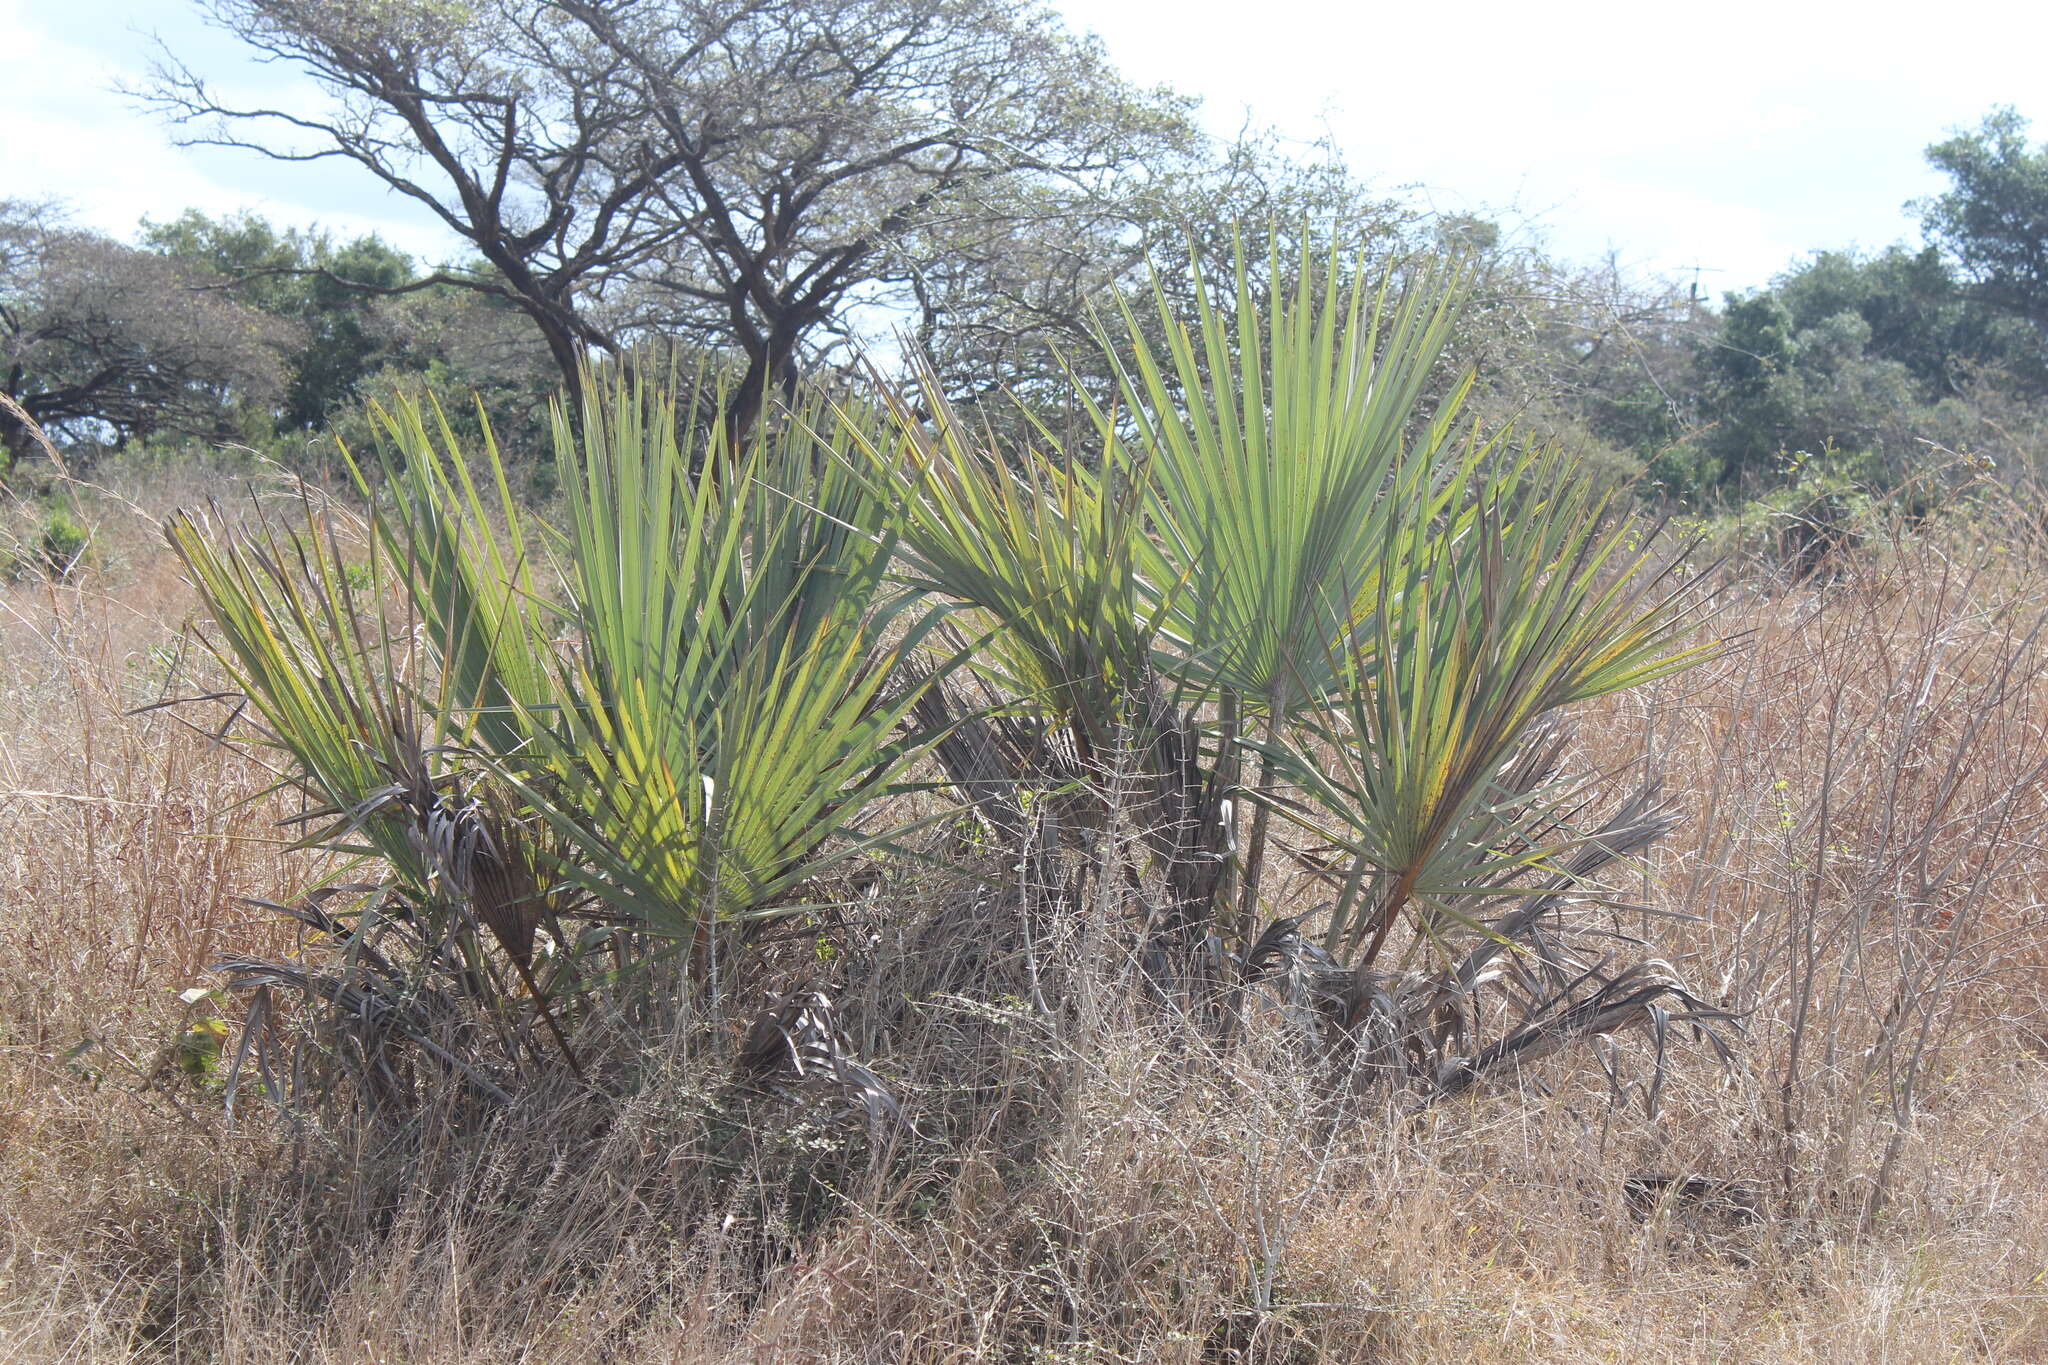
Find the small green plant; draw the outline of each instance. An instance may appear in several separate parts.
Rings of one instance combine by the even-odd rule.
[[[50,510],[45,518],[38,545],[41,569],[49,578],[60,581],[70,577],[84,562],[92,541],[89,529],[65,508],[58,507]]]

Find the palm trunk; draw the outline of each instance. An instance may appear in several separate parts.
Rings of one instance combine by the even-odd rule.
[[[1233,928],[1239,944],[1249,945],[1257,935],[1258,903],[1258,886],[1263,869],[1265,847],[1270,835],[1270,806],[1261,801],[1257,806],[1241,869],[1237,912]],[[1271,787],[1275,773],[1274,761],[1270,748],[1274,728],[1269,721],[1264,730],[1269,747],[1261,751],[1255,789],[1263,793]]]

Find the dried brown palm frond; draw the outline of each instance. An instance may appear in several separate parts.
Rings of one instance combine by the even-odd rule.
[[[295,904],[253,899],[250,903],[302,924],[309,933],[305,947],[288,959],[233,957],[216,963],[231,989],[251,998],[226,1083],[230,1104],[250,1067],[275,1103],[322,1106],[351,1096],[382,1112],[405,1114],[434,1099],[433,1077],[457,1077],[475,1096],[502,1103],[513,1080],[546,1074],[555,1058],[581,1079],[583,1070],[531,961],[514,964],[534,1011],[527,1017],[476,939],[480,917],[444,900],[422,905],[409,899],[395,883],[353,883],[323,886]],[[534,1037],[534,1019],[549,1037]]]
[[[1654,782],[1635,793],[1595,832],[1556,860],[1557,871],[1513,909],[1485,926],[1486,934],[1459,962],[1454,976],[1468,988],[1503,954],[1525,940],[1536,951],[1518,956],[1517,963],[1535,963],[1551,971],[1553,984],[1561,984],[1563,967],[1545,930],[1545,919],[1568,909],[1568,899],[1609,866],[1635,858],[1676,827],[1680,818],[1676,806],[1663,800]]]
[[[1028,833],[1029,819],[1024,802],[1024,784],[1043,743],[1042,730],[1027,718],[1006,714],[993,708],[972,709],[963,704],[953,688],[942,682],[923,689],[913,705],[913,714],[919,725],[940,736],[932,754],[967,804],[1005,849],[1020,846]]]
[[[467,754],[455,746],[426,743],[419,718],[408,709],[394,708],[388,721],[388,742],[369,756],[373,767],[388,779],[345,810],[321,809],[297,818],[308,823],[339,817],[348,831],[373,820],[398,827],[414,856],[409,868],[397,870],[393,892],[438,925],[436,951],[463,963],[464,994],[485,1011],[503,1014],[512,1002],[474,939],[482,931],[496,943],[570,1070],[581,1075],[581,1065],[534,969],[537,934],[546,922],[557,945],[565,940],[542,867],[559,862],[559,856],[543,846],[546,837],[520,821],[487,781],[472,781],[461,765]]]
[[[457,773],[438,786],[417,790],[415,836],[447,899],[473,923],[486,930],[517,969],[533,998],[544,1004],[547,994],[533,977],[539,931],[546,924],[558,944],[565,936],[544,868],[560,859],[543,837],[511,813],[510,803],[485,785],[470,786]]]
[[[1671,1023],[1690,1024],[1695,1039],[1709,1045],[1722,1062],[1733,1062],[1733,1053],[1714,1025],[1739,1023],[1736,1015],[1696,997],[1668,963],[1653,959],[1609,974],[1600,968],[1591,969],[1571,988],[1558,992],[1533,1010],[1514,1029],[1469,1059],[1458,1059],[1439,1077],[1439,1088],[1446,1096],[1465,1090],[1496,1072],[1529,1064],[1552,1055],[1576,1041],[1612,1035],[1624,1029],[1642,1027],[1650,1034],[1655,1050],[1655,1065],[1644,1099],[1646,1109],[1654,1114],[1663,1079]]]
[[[367,895],[365,908],[347,920],[326,910],[319,896],[296,906],[257,902],[306,924],[329,948],[286,960],[233,956],[217,963],[231,989],[251,997],[226,1080],[226,1098],[231,1107],[250,1065],[276,1104],[336,1099],[340,1081],[353,1081],[356,1094],[374,1108],[409,1109],[415,1091],[412,1052],[424,1055],[439,1072],[458,1079],[484,1098],[503,1103],[509,1095],[479,1064],[460,1055],[475,1028],[474,1013],[450,986],[460,967],[444,954],[437,980],[417,970],[423,940],[407,908],[389,902],[382,888],[352,888]],[[281,991],[301,1003],[316,1006],[310,1028],[288,1028],[276,995]]]
[[[1344,1075],[1410,1092],[1418,1102],[1431,1102],[1554,1054],[1571,1044],[1638,1027],[1648,1030],[1654,1045],[1654,1068],[1642,1096],[1653,1111],[1661,1094],[1670,1024],[1685,1023],[1726,1063],[1732,1055],[1717,1026],[1740,1021],[1694,994],[1668,964],[1653,959],[1620,966],[1584,941],[1611,932],[1594,914],[1611,903],[1597,893],[1592,880],[1612,864],[1636,856],[1675,825],[1675,814],[1650,786],[1630,797],[1594,834],[1581,837],[1512,908],[1489,921],[1458,917],[1416,943],[1439,951],[1453,944],[1461,927],[1469,944],[1462,952],[1435,955],[1435,968],[1361,972],[1306,936],[1299,916],[1274,920],[1240,959],[1242,979],[1260,989],[1325,1057],[1342,1059]],[[1624,1087],[1609,1051],[1600,1058],[1619,1095]]]
[[[784,1079],[828,1087],[862,1112],[872,1127],[908,1122],[901,1105],[877,1073],[855,1060],[838,1022],[836,1007],[829,994],[805,987],[774,1000],[753,1021],[735,1059],[735,1068],[744,1076],[761,1083],[780,1084]]]

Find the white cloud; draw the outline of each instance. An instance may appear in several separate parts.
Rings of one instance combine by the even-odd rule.
[[[76,221],[125,237],[146,217],[165,220],[192,206],[215,215],[250,210],[287,225],[315,222],[343,236],[372,232],[425,259],[439,259],[454,250],[451,235],[366,176],[327,164],[283,166],[244,152],[176,148],[162,122],[116,89],[143,80],[152,54],[151,39],[135,25],[143,17],[180,19],[179,44],[227,56],[226,79],[274,100],[281,94],[304,101],[310,92],[299,84],[284,85],[178,11],[114,0],[75,0],[58,20],[45,0],[0,0],[0,32],[10,35],[0,55],[0,197],[61,200]]]
[[[1535,213],[1558,250],[1590,256],[1612,242],[1630,259],[1671,268],[1697,261],[1723,270],[1708,287],[1760,283],[1810,249],[1916,238],[1902,201],[1938,187],[1920,152],[1953,125],[1974,123],[1993,103],[2038,104],[2040,52],[2048,45],[2048,9],[1972,0],[1946,5],[1939,16],[1807,0],[1741,0],[1708,8],[1611,0],[1534,5],[1521,0],[1464,0],[1456,4],[1340,4],[1322,0],[1065,0],[1074,23],[1101,33],[1113,57],[1137,76],[1207,95],[1213,126],[1229,132],[1249,109],[1300,137],[1328,129],[1355,167],[1388,188],[1419,183],[1435,201]]]

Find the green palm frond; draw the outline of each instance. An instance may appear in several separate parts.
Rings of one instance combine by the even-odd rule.
[[[389,408],[373,404],[370,416],[378,438],[375,464],[367,467],[343,450],[360,492],[376,506],[381,495],[390,504],[372,523],[434,650],[451,716],[465,721],[457,731],[490,753],[510,753],[526,739],[526,727],[549,698],[560,609],[542,592],[534,564],[542,547],[509,486],[494,438],[485,422],[482,470],[489,482],[486,495],[438,405],[402,396]]]
[[[389,802],[400,773],[411,770],[421,743],[418,698],[404,680],[413,663],[407,632],[385,621],[374,588],[357,584],[359,569],[343,548],[333,522],[347,516],[303,493],[296,503],[303,524],[288,531],[266,517],[249,533],[216,532],[192,513],[177,513],[165,525],[165,535],[210,611],[204,641],[260,718],[259,738],[288,758],[286,784],[297,789],[311,811],[301,843],[382,858],[411,886],[426,887],[432,874],[410,834],[410,821]],[[373,537],[370,541],[369,579],[373,585],[384,571]]]
[[[1467,466],[1452,486],[1470,513],[1454,517],[1409,516],[1385,549],[1370,637],[1355,643],[1360,684],[1326,693],[1323,717],[1305,722],[1294,740],[1259,744],[1306,801],[1266,800],[1348,852],[1378,888],[1369,905],[1362,902],[1363,877],[1354,877],[1329,929],[1332,946],[1367,942],[1367,963],[1396,917],[1412,903],[1452,917],[1461,898],[1513,890],[1519,873],[1542,868],[1579,841],[1561,817],[1577,786],[1559,778],[1560,753],[1548,726],[1561,708],[1684,670],[1713,653],[1718,644],[1689,642],[1701,603],[1700,580],[1653,564],[1650,539],[1624,518],[1608,519],[1604,501],[1562,453],[1527,453],[1505,469]]]
[[[569,501],[568,594],[580,649],[557,673],[559,732],[536,743],[539,771],[521,779],[526,797],[581,857],[573,876],[619,913],[663,933],[698,935],[725,920],[758,920],[803,880],[883,836],[855,829],[862,812],[890,793],[932,736],[904,732],[901,723],[933,672],[904,670],[941,617],[938,609],[886,597],[884,575],[892,549],[877,504],[847,471],[843,453],[819,448],[806,423],[761,427],[737,450],[719,427],[698,433],[669,398],[638,379],[617,379],[589,394],[579,434],[558,411],[555,436]]]
[[[895,511],[899,551],[914,587],[978,610],[987,628],[978,666],[1000,684],[1070,727],[1085,753],[1101,751],[1111,742],[1135,681],[1147,665],[1157,615],[1147,616],[1136,576],[1146,489],[1143,468],[1131,465],[1113,445],[1093,469],[1073,447],[1052,455],[1031,447],[1003,457],[988,440],[978,441],[927,371],[920,392],[929,419],[892,400],[880,439],[851,426],[866,477]]]
[[[1461,298],[1455,278],[1423,271],[1399,289],[1332,258],[1320,264],[1304,248],[1291,292],[1260,309],[1241,250],[1227,308],[1197,275],[1193,326],[1173,317],[1164,292],[1155,290],[1167,351],[1156,355],[1135,315],[1126,310],[1127,343],[1111,345],[1122,356],[1122,408],[1094,414],[1108,440],[1133,445],[1147,470],[1153,531],[1141,572],[1162,604],[1168,668],[1209,691],[1275,716],[1337,681],[1329,670],[1375,597],[1374,584],[1395,519],[1442,482],[1457,452],[1454,424],[1471,379],[1450,386],[1427,421],[1421,415]]]

